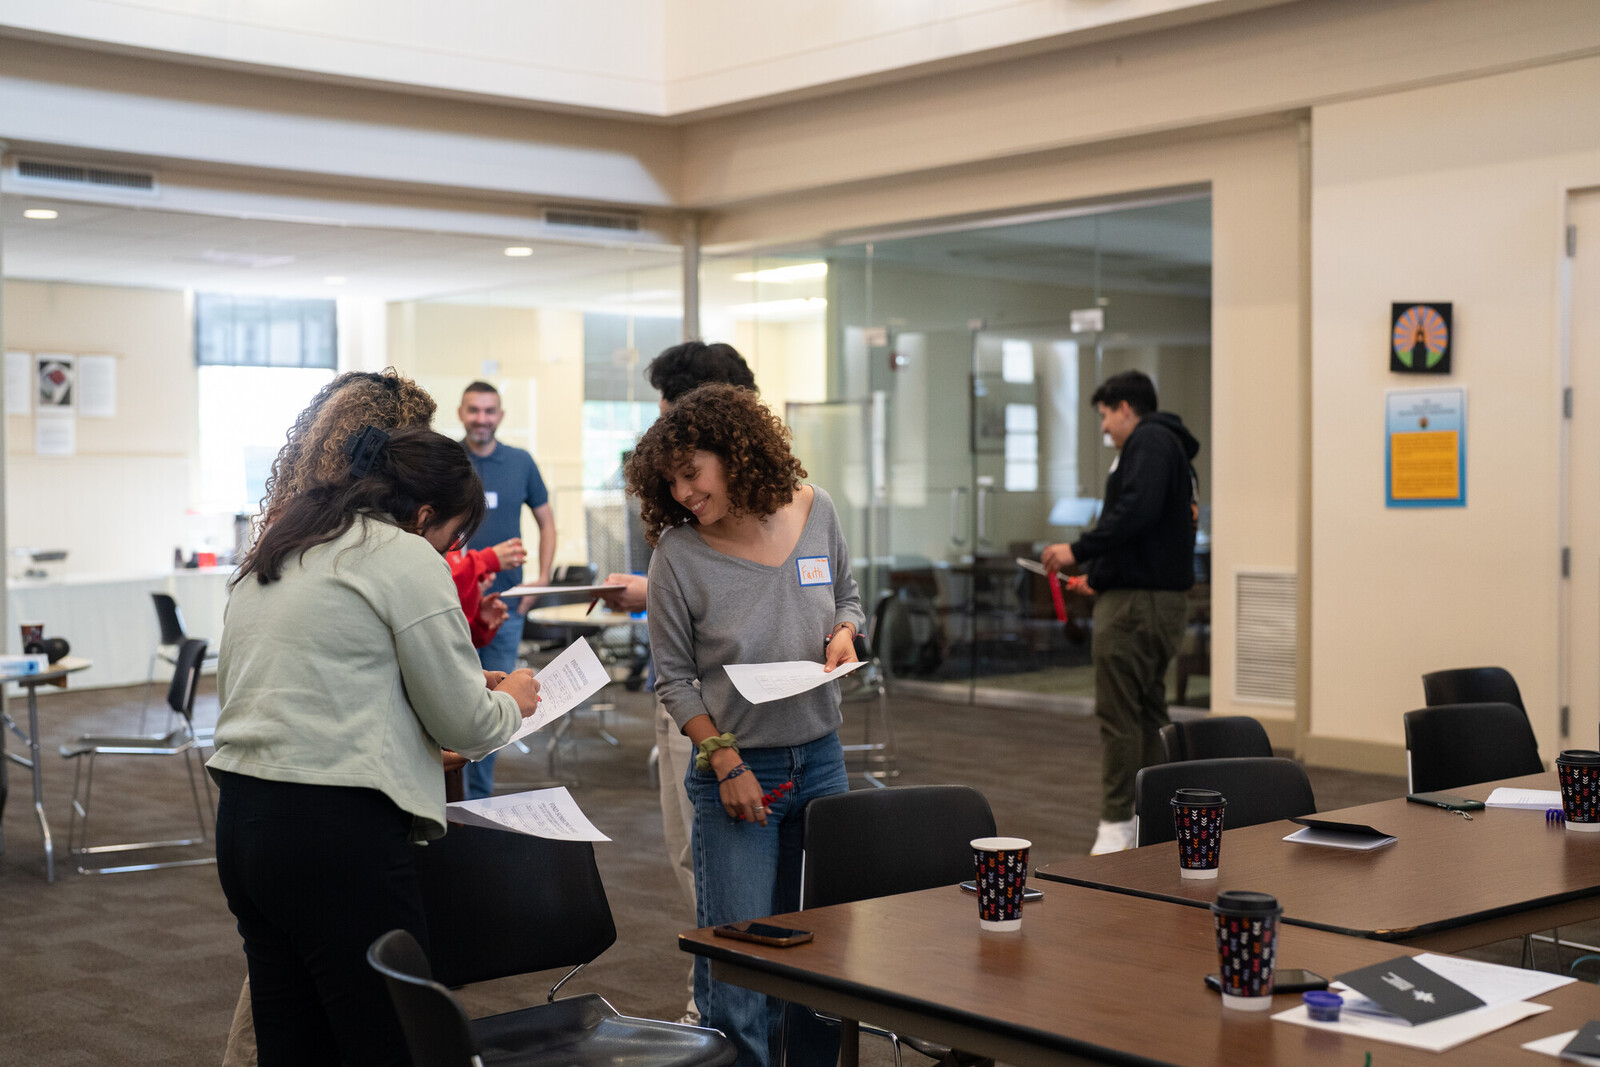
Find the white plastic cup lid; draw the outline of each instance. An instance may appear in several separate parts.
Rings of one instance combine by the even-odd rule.
[[[1014,851],[1031,848],[1031,841],[1026,839],[1011,837],[988,837],[971,840],[969,844],[974,849],[985,851]]]

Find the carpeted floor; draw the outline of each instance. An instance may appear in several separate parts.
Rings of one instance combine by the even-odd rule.
[[[73,768],[56,754],[56,745],[81,733],[137,728],[141,691],[125,688],[53,695],[40,698],[46,806],[57,844],[57,882],[46,885],[26,770],[12,765],[0,873],[0,1064],[219,1064],[245,963],[212,866],[94,877],[78,875],[64,856]],[[599,991],[624,1013],[675,1020],[683,1011],[688,958],[676,949],[675,934],[694,925],[664,857],[658,801],[646,769],[652,740],[650,696],[620,692],[607,724],[623,743],[615,749],[597,737],[593,712],[580,712],[562,760],[581,783],[573,792],[588,816],[613,840],[595,847],[619,931],[618,943],[563,991]],[[1096,727],[1092,718],[895,700],[892,708],[900,745],[900,785],[963,783],[981,788],[993,805],[1000,833],[1031,838],[1035,865],[1086,851],[1094,834],[1098,796]],[[194,816],[186,778],[178,760],[105,759],[96,775],[95,835],[177,836]],[[1398,795],[1404,782],[1390,777],[1313,769],[1311,778],[1322,811]],[[510,1009],[542,999],[555,974],[489,982],[462,993],[472,1015]],[[543,777],[541,756],[503,755],[498,774],[503,783]],[[207,678],[197,704],[197,722],[215,721],[214,684]],[[866,1042],[865,1062],[889,1062],[882,1042]],[[11,714],[25,716],[25,702],[12,698]],[[851,719],[846,733],[859,740],[860,723]]]

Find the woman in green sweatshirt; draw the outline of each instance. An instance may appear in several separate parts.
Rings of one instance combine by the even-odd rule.
[[[443,553],[469,536],[483,512],[483,491],[459,444],[427,429],[384,431],[369,427],[350,441],[351,469],[337,482],[310,485],[275,513],[233,580],[219,662],[220,713],[211,768],[221,790],[218,818],[218,874],[244,940],[261,1065],[406,1063],[404,1042],[381,980],[365,964],[366,945],[389,929],[406,928],[426,944],[426,930],[412,862],[412,845],[445,832],[441,746],[475,758],[503,744],[539,699],[531,671],[516,671],[486,687]]]

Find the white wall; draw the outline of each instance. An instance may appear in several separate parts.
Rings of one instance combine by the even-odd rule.
[[[1565,190],[1600,182],[1600,59],[1590,58],[1492,77],[1318,108],[1313,116],[1313,501],[1312,731],[1321,737],[1402,744],[1401,712],[1422,705],[1421,672],[1448,667],[1498,663],[1516,676],[1547,759],[1557,751],[1559,429],[1558,288]],[[1384,390],[1435,384],[1467,388],[1467,507],[1387,510],[1384,505]],[[1385,348],[1392,300],[1454,302],[1453,372],[1446,378],[1389,374]],[[1596,708],[1575,708],[1574,736],[1592,740]]]
[[[8,0],[0,6],[0,24],[24,31],[80,39],[105,47],[194,56],[206,61],[283,70],[317,78],[391,83],[456,94],[472,94],[655,114],[663,111],[664,0],[589,0],[577,4],[554,0],[456,0],[446,5],[420,0],[340,0],[334,3],[284,3],[278,0],[151,0],[135,4],[98,0]]]
[[[169,569],[175,547],[189,543],[190,532],[185,516],[191,500],[191,475],[196,466],[196,378],[189,310],[182,292],[7,281],[4,286],[6,350],[117,355],[117,413],[115,418],[77,418],[77,455],[68,457],[34,455],[33,416],[6,416],[8,460],[4,478],[8,545],[69,550],[68,562],[56,571],[86,572]]]
[[[28,33],[83,40],[101,48],[196,57],[208,63],[281,71],[315,79],[388,84],[434,92],[663,116],[732,105],[815,87],[983,57],[1066,39],[1094,39],[1217,17],[1288,0],[964,0],[936,5],[838,0],[797,5],[752,4],[731,0],[599,0],[576,4],[552,0],[461,0],[444,6],[420,0],[344,0],[331,4],[286,4],[278,0],[147,0],[136,5],[105,0],[7,0],[0,4],[0,25]]]

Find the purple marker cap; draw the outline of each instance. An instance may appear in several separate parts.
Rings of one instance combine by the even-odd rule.
[[[1302,998],[1309,1018],[1315,1021],[1332,1022],[1338,1021],[1342,1007],[1342,997],[1338,994],[1323,990],[1305,992]]]

